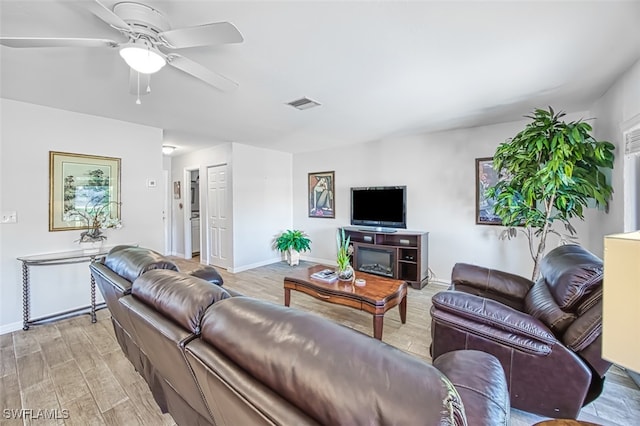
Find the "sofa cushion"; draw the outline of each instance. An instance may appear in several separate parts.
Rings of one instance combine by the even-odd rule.
[[[202,339],[222,353],[251,375],[319,423],[340,425],[379,424],[413,425],[419,419],[435,424],[451,424],[453,418],[464,422],[464,412],[460,398],[453,386],[443,374],[427,363],[379,341],[310,313],[247,297],[235,297],[216,303],[207,310],[202,321]]]
[[[153,270],[144,274],[134,281],[132,288],[132,295],[143,302],[172,320],[194,334],[199,334],[201,329],[200,325],[203,314],[208,307],[214,303],[230,296],[223,288],[196,277],[184,273],[167,270]]]
[[[525,311],[532,316],[539,319],[544,323],[553,331],[556,336],[561,336],[567,328],[576,318],[575,314],[561,310],[552,295],[544,279],[540,279],[531,289],[525,298]]]
[[[602,284],[603,276],[603,264],[601,260],[585,249],[577,245],[571,244],[557,247],[548,253],[541,262],[541,274],[545,279],[550,291],[559,307],[565,311],[573,309],[582,299],[587,297]]]
[[[147,271],[157,269],[167,269],[177,271],[178,269],[174,263],[162,255],[150,249],[140,247],[120,245],[122,246],[117,246],[110,250],[104,262],[107,267],[119,275],[131,282]]]

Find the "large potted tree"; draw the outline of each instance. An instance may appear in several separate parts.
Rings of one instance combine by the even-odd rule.
[[[311,241],[301,230],[287,230],[277,237],[274,243],[274,247],[281,252],[287,253],[288,262],[291,267],[299,264],[300,252],[310,250]]]
[[[553,227],[556,222],[560,222],[572,237],[576,231],[569,221],[576,217],[584,221],[583,210],[594,202],[596,206],[607,206],[613,191],[603,170],[613,169],[614,145],[605,141],[597,141],[590,133],[593,127],[581,120],[568,123],[560,120],[566,114],[562,112],[556,113],[550,106],[548,110],[536,109],[531,116],[525,116],[533,120],[514,137],[499,145],[493,158],[493,168],[501,173],[498,182],[487,190],[486,195],[495,199],[494,210],[507,228],[501,233],[503,238],[514,238],[520,230],[528,239],[530,253],[534,263],[532,279],[538,279],[540,262],[545,253],[546,239],[549,234],[562,235]]]

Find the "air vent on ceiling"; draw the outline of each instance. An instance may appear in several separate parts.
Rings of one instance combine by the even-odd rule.
[[[295,108],[300,110],[304,110],[319,106],[322,104],[305,97],[286,103],[289,105]]]

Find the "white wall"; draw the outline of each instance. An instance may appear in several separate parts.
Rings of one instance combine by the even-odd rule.
[[[291,201],[292,197],[292,154],[235,143],[226,143],[172,158],[172,181],[181,180],[184,189],[184,169],[196,167],[200,169],[200,176],[207,176],[207,167],[222,164],[228,164],[232,194],[232,223],[231,232],[233,236],[232,250],[233,254],[232,264],[229,271],[236,272],[281,260],[280,255],[270,247],[274,237],[285,229],[290,228],[292,223]],[[173,252],[184,257],[184,206],[185,200],[184,195],[180,200],[173,200]],[[201,212],[201,241],[206,242],[206,223],[205,208],[207,196],[206,184],[200,184]]]
[[[162,186],[146,188],[146,179],[153,179],[160,183],[162,178],[161,130],[144,126],[4,99],[0,99],[2,129],[1,133],[0,210],[17,212],[18,220],[17,224],[0,224],[0,333],[21,328],[22,313],[21,264],[15,259],[20,256],[78,249],[76,242],[81,231],[48,232],[49,163],[49,151],[59,151],[121,158],[121,192],[123,229],[107,231],[109,245],[132,242],[157,250],[163,251],[162,198]],[[70,266],[32,267],[32,317],[47,315],[89,304],[89,271],[86,263]]]
[[[233,271],[237,272],[281,260],[280,254],[272,248],[273,241],[283,231],[290,228],[292,223],[292,154],[235,143],[233,143],[233,195],[234,253]]]
[[[306,231],[312,239],[312,252],[307,258],[329,262],[335,262],[335,233],[338,226],[348,225],[350,220],[350,187],[362,186],[407,185],[407,229],[429,231],[429,265],[438,280],[449,281],[451,269],[456,262],[468,262],[496,268],[530,277],[533,265],[524,236],[510,241],[498,240],[502,226],[475,225],[475,158],[492,156],[498,144],[522,130],[528,121],[523,121],[429,134],[392,138],[382,141],[341,148],[294,155],[294,194],[293,199],[294,227]],[[306,211],[307,195],[307,173],[335,170],[336,192],[335,197],[336,219],[309,218]],[[587,224],[578,222],[574,223],[581,241],[587,234]],[[567,114],[567,121],[589,116],[588,112]],[[557,243],[552,235],[548,241],[548,248]]]
[[[590,227],[589,238],[595,254],[603,256],[603,237],[608,234],[624,232],[624,209],[636,208],[636,206],[624,206],[624,143],[623,136],[624,132],[640,124],[640,61],[638,61],[591,107],[591,114],[597,118],[594,125],[594,136],[600,140],[608,140],[616,146],[614,169],[612,173],[612,185],[614,189],[613,199],[610,205],[610,211],[608,215],[601,215],[594,218],[596,226]]]
[[[166,232],[167,232],[164,249],[162,253],[166,255],[170,255],[173,254],[172,249],[172,225],[174,218],[173,219],[172,205],[173,193],[171,172],[172,168],[172,160],[171,156],[163,154],[162,166],[163,170],[163,178],[158,185],[166,198],[163,203],[164,219],[163,227],[166,227]]]

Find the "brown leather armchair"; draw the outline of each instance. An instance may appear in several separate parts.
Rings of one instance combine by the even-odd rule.
[[[601,393],[605,374],[611,363],[601,358],[602,302],[603,262],[579,245],[564,245],[551,250],[543,259],[541,265],[541,277],[536,283],[517,275],[463,263],[455,264],[452,273],[452,284],[449,290],[437,293],[432,300],[432,356],[436,358],[444,353],[460,349],[475,349],[490,353],[497,357],[505,370],[512,406],[530,412],[550,417],[575,418],[582,407],[592,401]]]

